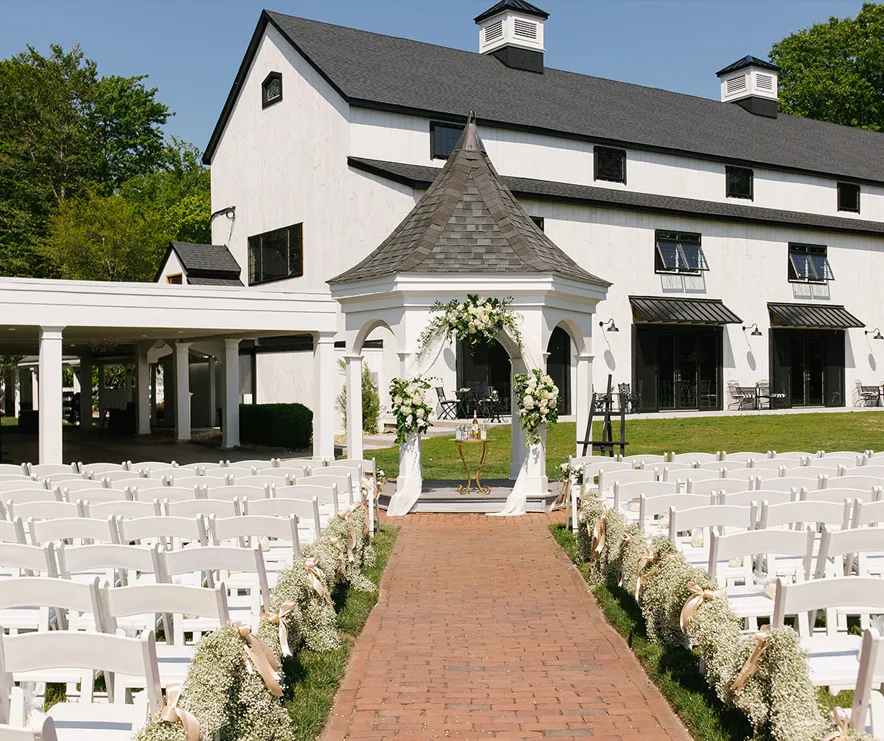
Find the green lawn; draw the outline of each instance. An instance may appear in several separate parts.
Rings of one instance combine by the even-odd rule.
[[[627,420],[626,435],[629,454],[674,452],[757,451],[795,451],[884,449],[884,409],[882,412],[805,414],[772,414],[768,416],[714,416],[698,418]],[[447,436],[422,440],[424,479],[458,480],[463,474],[456,443]],[[493,438],[483,474],[483,478],[506,478],[509,474],[511,432],[509,424],[490,428],[489,437]],[[562,423],[551,427],[548,437],[548,469],[550,473],[574,451],[575,423]],[[369,452],[389,478],[398,473],[398,446]],[[594,424],[594,439],[600,438],[601,426]]]
[[[7,427],[18,427],[18,418],[10,416],[4,416],[0,418],[0,426]]]

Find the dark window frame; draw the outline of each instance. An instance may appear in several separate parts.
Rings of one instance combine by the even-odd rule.
[[[833,272],[829,263],[826,245],[816,245],[801,243],[788,243],[788,252],[787,274],[789,283],[816,284],[823,285],[835,280]],[[803,277],[799,265],[799,261],[795,257],[815,255],[817,260],[806,259],[804,262],[805,274]]]
[[[271,71],[264,79],[261,85],[261,90],[262,110],[282,101],[283,97],[283,93],[282,76],[280,72]],[[268,96],[268,89],[272,81],[278,81],[280,91],[278,96],[271,99]]]
[[[248,286],[260,285],[304,276],[304,251],[303,222],[249,236],[247,240],[248,280]],[[278,234],[280,232],[286,232],[286,238],[287,262],[289,271],[288,275],[264,278],[264,248],[263,241],[267,238]],[[292,245],[291,241],[293,232],[297,234],[299,257],[297,271],[291,272],[292,261],[291,254]],[[261,257],[260,276],[254,255],[254,250],[257,245]]]
[[[625,185],[627,181],[627,154],[625,149],[598,145],[593,147],[594,180],[600,180],[608,182],[618,182]],[[616,153],[620,158],[620,175],[615,178],[601,172],[600,167],[600,154],[605,153],[611,154]]]
[[[837,182],[837,210],[841,212],[860,213],[861,209],[861,186],[855,183],[843,182]],[[843,201],[842,193],[845,188],[855,189],[855,208],[846,206]]]
[[[545,231],[545,217],[539,216],[528,216],[532,221],[541,231]]]
[[[654,261],[655,273],[671,275],[689,275],[698,276],[703,272],[709,271],[709,266],[702,248],[702,237],[701,233],[676,232],[665,230],[656,230],[654,244]],[[685,251],[685,245],[697,248],[695,263],[699,266],[694,268],[676,266],[671,268],[666,267],[666,259],[660,247],[660,241],[676,245],[675,258],[686,265],[690,265],[691,261]]]
[[[446,160],[450,157],[451,152],[453,152],[454,146],[453,144],[452,149],[448,154],[437,154],[437,139],[436,130],[441,129],[458,130],[458,135],[454,145],[460,137],[465,127],[461,125],[451,123],[430,121],[430,151],[431,159]]]
[[[750,168],[727,165],[725,169],[726,198],[736,198],[746,200],[754,200],[754,170]],[[731,185],[731,173],[743,172],[748,173],[749,177],[748,186],[748,194],[732,192]]]

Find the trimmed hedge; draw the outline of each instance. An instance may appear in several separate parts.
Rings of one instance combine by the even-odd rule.
[[[240,438],[243,443],[300,450],[308,448],[312,435],[313,412],[301,403],[278,403],[276,404],[240,404]]]

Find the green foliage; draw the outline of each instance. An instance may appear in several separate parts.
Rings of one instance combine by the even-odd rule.
[[[862,128],[884,131],[884,4],[866,3],[855,18],[830,18],[827,23],[821,23],[794,33],[773,45],[769,59],[781,68],[779,80],[780,110],[787,113]]]
[[[312,434],[313,413],[310,409],[299,403],[281,403],[277,404],[240,404],[240,436],[243,443],[301,450],[308,447]]]
[[[380,399],[378,387],[374,381],[367,365],[363,361],[362,368],[362,428],[364,432],[374,434],[378,432],[380,417]],[[336,399],[336,408],[341,415],[345,426],[347,419],[347,392],[346,384]],[[342,359],[337,362],[342,373],[346,372],[346,362]]]

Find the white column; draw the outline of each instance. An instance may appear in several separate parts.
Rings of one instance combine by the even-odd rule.
[[[399,359],[399,378],[405,379],[407,371],[408,363],[412,354],[411,352],[396,352]]]
[[[208,406],[210,411],[208,427],[214,428],[217,418],[216,399],[217,395],[216,390],[216,360],[214,356],[208,356],[207,360],[208,368]]]
[[[335,371],[334,344],[335,334],[322,332],[315,335],[314,348],[314,371],[315,397],[313,413],[313,455],[315,459],[334,459],[334,439],[335,419],[334,410],[335,382],[338,375]]]
[[[515,480],[518,476],[527,454],[524,431],[522,430],[518,415],[518,396],[515,389],[515,374],[525,372],[525,365],[521,359],[511,360],[511,411],[512,417],[511,424],[512,436],[510,479]]]
[[[91,354],[86,354],[80,357],[79,372],[80,394],[80,407],[79,411],[80,421],[80,427],[84,429],[91,428],[93,421],[92,373],[93,367],[92,358]]]
[[[59,464],[63,462],[62,443],[62,419],[63,415],[62,392],[62,327],[41,327],[39,346],[39,463]]]
[[[151,397],[150,366],[147,347],[139,346],[136,350],[136,372],[135,376],[137,419],[137,434],[142,435],[148,435],[151,431]]]
[[[362,378],[363,360],[362,355],[347,355],[346,359],[347,441],[347,458],[362,460],[363,454]]]
[[[583,354],[577,356],[576,386],[574,390],[576,425],[576,456],[582,455],[583,447],[580,441],[591,440],[591,429],[587,435],[586,427],[589,417],[593,389],[592,374],[593,355]],[[587,454],[591,454],[592,450],[588,447]]]
[[[189,350],[191,343],[187,342],[175,342],[174,346],[175,366],[175,417],[176,437],[177,441],[189,441],[191,437],[191,401],[189,371]]]
[[[14,382],[14,415],[16,418],[20,415],[21,407],[21,373],[20,368],[16,367],[13,374]]]
[[[240,384],[239,347],[240,339],[225,339],[223,363],[224,387],[222,429],[222,447],[226,449],[238,447],[240,443]]]
[[[36,411],[39,410],[40,405],[39,392],[39,377],[37,369],[31,368],[31,392],[32,410]]]

